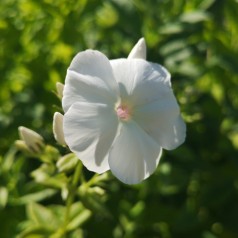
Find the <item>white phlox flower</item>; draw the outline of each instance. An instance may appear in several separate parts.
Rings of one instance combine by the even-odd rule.
[[[93,50],[88,50],[78,53],[74,58],[68,68],[64,87],[62,104],[64,111],[63,128],[65,140],[71,151],[75,153],[89,170],[98,173],[102,173],[109,170],[121,181],[128,184],[135,184],[140,182],[152,174],[155,170],[159,162],[163,148],[169,150],[174,149],[184,142],[185,138],[186,127],[180,115],[180,110],[171,88],[170,74],[165,68],[158,64],[146,61],[146,48],[144,39],[142,37],[132,50],[127,59],[121,59],[109,60],[103,53]]]

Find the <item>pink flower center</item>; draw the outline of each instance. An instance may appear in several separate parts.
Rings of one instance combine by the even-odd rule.
[[[122,120],[126,120],[130,119],[130,112],[127,106],[123,106],[121,105],[117,107],[116,112],[118,117]]]

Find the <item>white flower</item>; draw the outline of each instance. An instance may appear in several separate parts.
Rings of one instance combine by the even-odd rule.
[[[88,50],[78,53],[72,61],[67,72],[63,94],[63,108],[65,112],[63,126],[65,140],[70,149],[77,155],[85,166],[90,170],[98,173],[102,173],[110,169],[115,176],[124,183],[131,184],[138,183],[145,179],[154,172],[159,162],[163,148],[170,150],[175,148],[184,142],[186,127],[180,115],[179,107],[171,89],[170,74],[165,68],[158,64],[149,62],[145,60],[146,54],[146,49],[144,39],[141,39],[132,51],[127,59],[118,59],[109,61],[107,57],[98,51]]]

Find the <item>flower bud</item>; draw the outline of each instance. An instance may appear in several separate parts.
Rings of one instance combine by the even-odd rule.
[[[68,154],[67,154],[59,159],[56,164],[56,168],[57,167],[59,172],[67,172],[71,170],[75,169],[76,166],[79,161],[79,159],[72,153]]]
[[[18,128],[20,137],[25,143],[27,147],[31,152],[35,152],[39,153],[41,150],[44,144],[44,142],[43,138],[39,134],[32,130],[22,126],[21,126]]]
[[[57,82],[56,85],[57,96],[61,99],[62,99],[63,95],[64,84],[63,84],[59,82]]]
[[[19,150],[25,152],[29,152],[29,150],[26,144],[23,140],[16,140],[15,143],[15,147]]]
[[[129,54],[128,59],[138,58],[146,60],[146,46],[145,39],[143,38],[141,38],[133,48]]]
[[[61,113],[57,112],[55,112],[53,119],[53,132],[55,139],[58,143],[62,145],[66,145],[65,138],[64,140],[63,125],[63,115]]]

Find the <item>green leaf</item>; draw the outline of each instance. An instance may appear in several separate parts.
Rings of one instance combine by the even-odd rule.
[[[170,41],[162,46],[160,48],[160,53],[164,56],[166,56],[170,54],[181,50],[187,47],[188,47],[188,43],[185,41],[180,39],[178,40]]]
[[[199,8],[203,9],[204,10],[208,9],[210,7],[214,4],[216,0],[205,0],[201,2],[199,6]]]
[[[5,207],[7,203],[8,199],[8,191],[6,187],[0,187],[0,209]]]
[[[65,217],[66,207],[62,205],[52,205],[49,207],[53,214],[54,214],[55,220],[57,220],[58,225],[59,224],[63,224],[65,220]]]
[[[188,60],[189,61],[185,61],[178,66],[173,72],[178,73],[182,75],[193,77],[199,77],[197,76],[201,75],[201,71],[199,67],[200,66],[196,64],[191,62]]]
[[[119,16],[118,18],[118,14],[114,7],[109,3],[104,3],[102,7],[100,7],[96,13],[96,20],[99,25],[106,28],[111,27],[117,23]]]
[[[67,183],[68,179],[65,174],[61,173],[59,174],[53,175],[55,171],[54,165],[50,164],[43,164],[41,167],[33,171],[31,174],[35,181],[41,184],[51,187],[62,189],[65,185]]]
[[[40,167],[35,170],[31,172],[31,176],[38,182],[44,181],[50,176],[54,174],[55,170],[54,166],[51,164],[45,163],[40,166]]]
[[[14,198],[11,202],[14,204],[23,205],[23,204],[27,204],[31,202],[38,202],[51,197],[55,194],[57,193],[57,191],[56,189],[52,189],[48,188],[37,192],[28,194],[14,200]]]
[[[49,162],[49,163],[53,161],[56,161],[60,156],[59,152],[55,147],[47,145],[46,147],[45,145],[44,152],[40,158],[43,162]]]
[[[49,177],[40,183],[42,183],[44,185],[51,187],[62,189],[62,188],[65,187],[66,182],[67,184],[68,179],[65,174],[58,174],[53,177]]]
[[[144,211],[145,207],[145,203],[143,201],[139,201],[131,208],[130,213],[130,215],[134,218],[136,218]]]
[[[93,190],[93,188],[89,188],[84,185],[82,185],[79,189],[78,191],[82,202],[85,207],[93,211],[101,214],[102,216],[111,217],[111,215],[109,211],[104,204],[104,197],[98,194],[98,192]]]
[[[209,14],[205,12],[201,11],[196,11],[192,12],[186,13],[182,15],[181,16],[180,18],[181,22],[190,23],[192,24],[207,20],[209,19]]]
[[[159,32],[159,34],[165,34],[167,35],[180,33],[184,31],[185,29],[185,27],[180,23],[168,23],[164,25],[165,26],[160,27]]]
[[[177,52],[170,54],[166,59],[165,63],[168,68],[170,68],[170,67],[172,68],[176,66],[174,65],[178,66],[176,64],[184,61],[189,59],[189,58],[192,54],[192,50],[189,48],[187,47]],[[176,68],[175,69],[176,71]]]
[[[81,229],[77,229],[75,230],[69,234],[69,238],[84,238],[85,237],[83,233],[83,230]]]
[[[35,225],[30,227],[29,227],[25,230],[20,233],[17,237],[18,238],[45,238],[50,236],[52,232],[53,231],[46,228],[48,227]]]
[[[204,231],[202,235],[202,238],[218,238],[218,237],[209,231]]]
[[[52,211],[48,208],[46,208],[46,207],[36,203],[30,203],[27,207],[27,214],[29,218],[35,225],[42,226],[48,229],[54,231],[52,230],[56,229],[59,224],[57,222]]]
[[[85,208],[81,202],[77,202],[77,203],[72,204],[70,208],[70,218],[71,220],[75,218],[78,214],[84,210]]]
[[[7,172],[11,169],[14,162],[16,152],[17,152],[15,148],[13,147],[11,148],[10,148],[6,155],[2,158],[1,168],[2,172]]]
[[[80,202],[76,202],[78,203],[74,203],[70,208],[70,213],[69,215],[70,219],[70,223],[68,225],[67,229],[70,230],[77,229],[75,228],[79,227],[91,217],[92,213],[91,211],[84,207],[82,203]]]

